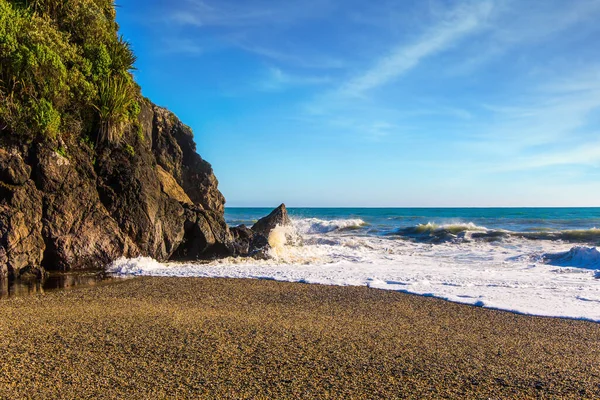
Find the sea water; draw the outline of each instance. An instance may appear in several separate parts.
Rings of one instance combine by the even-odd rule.
[[[273,246],[269,260],[229,258],[207,263],[160,263],[148,258],[120,259],[109,266],[109,271],[120,276],[136,275],[251,278],[333,285],[360,285],[442,298],[452,301],[528,314],[577,318],[600,321],[600,253],[596,247],[600,241],[600,208],[392,208],[388,209],[338,208],[299,208],[288,210],[294,227],[279,227],[272,232],[268,242]],[[227,208],[225,215],[230,227],[242,224],[251,225],[272,210],[257,208]],[[286,242],[291,229],[303,239],[292,243]]]

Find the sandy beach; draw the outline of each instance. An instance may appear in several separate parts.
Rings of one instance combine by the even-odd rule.
[[[0,378],[0,398],[132,398],[561,398],[600,398],[600,324],[575,320],[533,317],[446,302],[437,299],[361,287],[340,287],[257,280],[170,278],[139,278],[0,301],[0,347],[3,357]]]

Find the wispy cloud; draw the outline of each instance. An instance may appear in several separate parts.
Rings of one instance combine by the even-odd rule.
[[[293,45],[289,45],[287,49],[279,50],[275,48],[271,48],[251,43],[246,39],[238,39],[232,38],[231,42],[235,45],[243,50],[282,64],[291,65],[299,68],[316,69],[342,69],[347,67],[348,63],[339,57],[334,56],[330,54],[321,54],[314,52],[307,54],[304,52],[300,54],[296,52]]]
[[[205,48],[192,39],[183,38],[175,39],[174,38],[163,40],[162,44],[159,48],[159,54],[182,54],[190,56],[200,55],[205,52]]]
[[[277,2],[258,0],[251,0],[242,2],[227,0],[216,1],[212,0],[185,0],[182,7],[177,9],[170,14],[170,21],[182,25],[191,25],[201,27],[247,27],[260,26],[265,24],[272,25],[291,24],[314,16],[328,8],[331,2],[327,0],[285,1]]]
[[[584,166],[597,168],[600,167],[600,141],[591,142],[577,145],[570,148],[563,148],[525,157],[521,157],[517,158],[510,163],[503,165],[495,170],[498,171],[519,171],[561,166]]]
[[[594,79],[596,68],[591,68],[587,71],[573,70],[569,76],[562,76],[544,83],[507,103],[498,105],[483,105],[485,112],[482,122],[472,127],[468,141],[463,143],[463,148],[467,153],[487,158],[487,167],[482,167],[481,171],[496,172],[523,171],[561,166],[600,167],[600,129],[593,123],[600,109],[600,77]]]
[[[345,95],[358,96],[369,90],[376,88],[390,82],[414,68],[424,59],[454,46],[459,40],[483,27],[486,19],[493,9],[493,1],[480,1],[479,2],[462,4],[415,42],[398,46],[394,48],[386,55],[376,62],[371,68],[346,82],[340,89],[340,93]]]
[[[463,57],[460,63],[450,66],[446,71],[452,75],[459,75],[470,74],[494,60],[498,60],[508,53],[515,50],[522,50],[549,40],[568,40],[573,36],[564,34],[570,29],[577,30],[579,35],[589,35],[589,29],[598,29],[595,23],[600,12],[600,0],[593,0],[577,2],[569,2],[550,0],[542,2],[520,2],[516,0],[500,0],[495,3],[494,18],[491,18],[486,37],[465,47]]]
[[[268,91],[280,91],[291,88],[301,86],[308,86],[323,85],[330,82],[331,78],[324,76],[312,76],[296,75],[285,72],[282,69],[274,67],[270,67],[268,70],[267,77],[259,83],[258,88],[259,90]]]

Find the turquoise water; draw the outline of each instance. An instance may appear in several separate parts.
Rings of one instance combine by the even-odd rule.
[[[433,224],[439,227],[469,224],[492,231],[506,231],[516,233],[535,233],[537,238],[542,238],[544,233],[554,233],[553,239],[558,232],[579,231],[587,234],[587,239],[600,240],[600,231],[596,232],[594,228],[600,228],[600,208],[289,208],[289,213],[292,218],[301,219],[315,219],[328,221],[354,219],[361,219],[365,224],[356,233],[379,236],[384,235],[414,236],[414,228],[428,224]],[[229,226],[244,224],[250,226],[258,219],[270,212],[270,208],[227,208],[225,214]]]

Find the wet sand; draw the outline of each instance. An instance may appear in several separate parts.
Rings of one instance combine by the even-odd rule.
[[[50,291],[68,289],[79,287],[93,286],[116,279],[105,273],[97,271],[89,271],[62,273],[52,273],[40,280],[35,279],[11,281],[0,277],[0,300],[13,297],[21,297],[46,293]]]
[[[446,302],[437,299],[358,287],[336,287],[257,280],[170,278],[142,278],[0,300],[0,398],[123,398],[134,399],[161,398],[573,398],[600,398],[600,324],[582,321],[525,316]]]

